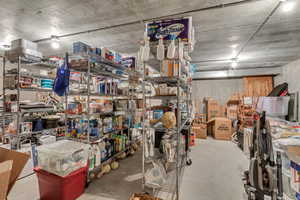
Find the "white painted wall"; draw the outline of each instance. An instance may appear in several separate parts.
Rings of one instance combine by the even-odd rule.
[[[289,92],[291,93],[300,92],[300,82],[299,84],[300,76],[300,59],[283,66],[282,74],[275,77],[274,80],[275,86],[276,86],[285,82],[287,82],[289,85]],[[300,109],[298,112],[298,116],[300,116]],[[300,100],[298,103],[299,103],[300,106]]]
[[[239,78],[240,79],[227,79],[207,80],[194,80],[192,83],[192,93],[193,99],[201,99],[201,100],[205,97],[211,97],[217,100],[222,104],[225,104],[233,93],[242,92],[243,90],[243,79]]]
[[[293,93],[294,92],[299,92],[300,90],[300,86],[299,82],[300,76],[300,59],[299,59],[284,66],[282,74],[275,77],[274,80],[275,86],[284,82],[287,82],[289,85],[289,91]]]

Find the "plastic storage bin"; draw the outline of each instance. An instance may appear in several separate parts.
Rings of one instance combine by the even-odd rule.
[[[36,172],[38,179],[40,196],[40,200],[74,200],[78,198],[81,194],[83,194],[85,186],[87,174],[87,167],[85,167],[77,170],[65,177],[61,177],[47,172],[39,168],[35,168],[34,171]]]
[[[80,168],[87,166],[88,155],[89,145],[67,140],[63,140],[54,143],[41,146],[37,149],[38,153],[38,164],[39,168],[59,176],[66,176],[72,172]]]

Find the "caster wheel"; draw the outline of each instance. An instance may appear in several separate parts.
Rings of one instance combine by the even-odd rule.
[[[90,182],[86,182],[85,187],[86,188],[88,188],[90,184]]]
[[[190,159],[189,158],[186,162],[187,166],[193,165],[192,164],[192,160]]]

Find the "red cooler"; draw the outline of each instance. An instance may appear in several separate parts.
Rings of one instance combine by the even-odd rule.
[[[85,186],[87,174],[87,168],[85,167],[86,168],[81,168],[75,171],[64,177],[61,177],[43,170],[35,167],[34,171],[36,172],[38,179],[40,196],[40,200],[74,200],[78,198],[81,194],[83,194]]]

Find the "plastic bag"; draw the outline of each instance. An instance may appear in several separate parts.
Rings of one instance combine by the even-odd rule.
[[[147,170],[145,174],[145,183],[148,187],[155,188],[160,188],[163,186],[167,179],[167,175],[165,170],[162,164],[158,161],[153,161],[152,160],[153,168]]]
[[[65,62],[58,68],[55,80],[53,86],[53,91],[59,96],[63,96],[67,93],[69,86],[70,71],[68,61],[68,55],[66,55],[65,60]]]

